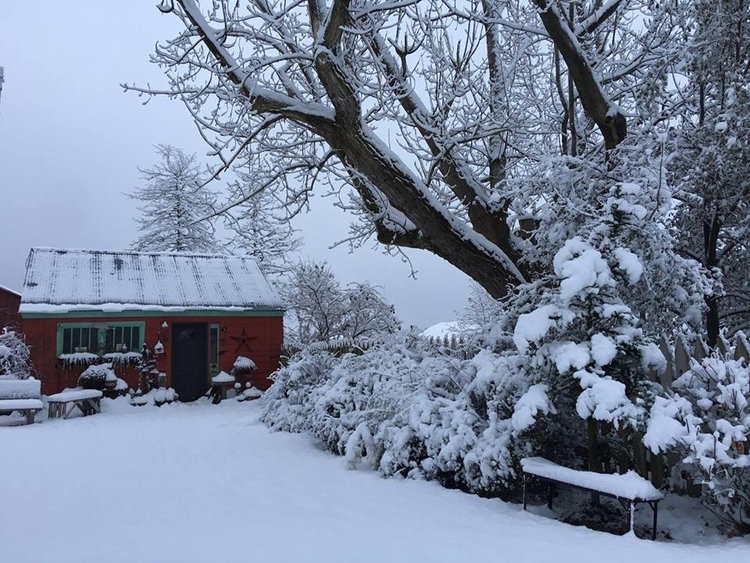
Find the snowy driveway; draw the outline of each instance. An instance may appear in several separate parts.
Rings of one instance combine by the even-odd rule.
[[[104,401],[102,415],[0,429],[0,561],[17,563],[110,562],[374,562],[603,562],[658,561],[662,563],[750,560],[750,542],[734,539],[719,547],[698,547],[618,537],[573,527],[524,512],[519,507],[446,490],[430,483],[381,479],[374,473],[347,470],[343,460],[317,450],[306,437],[270,432],[257,421],[259,405],[228,402],[215,406],[203,403],[139,409]]]

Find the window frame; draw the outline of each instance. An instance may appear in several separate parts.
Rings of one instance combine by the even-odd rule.
[[[57,323],[56,353],[58,357],[65,354],[75,354],[75,350],[64,352],[64,336],[65,330],[86,329],[92,329],[97,331],[97,351],[87,350],[87,353],[95,354],[100,357],[107,353],[106,348],[107,332],[111,329],[139,328],[138,347],[134,350],[130,349],[131,352],[140,352],[142,345],[145,340],[145,321],[116,321],[114,322],[94,322],[80,323],[70,322]],[[131,329],[131,345],[133,338]],[[91,342],[91,336],[88,341]]]

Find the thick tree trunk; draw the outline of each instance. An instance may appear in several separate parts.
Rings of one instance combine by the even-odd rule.
[[[703,225],[704,243],[704,265],[710,272],[719,267],[718,253],[719,237],[722,225],[721,220],[714,210],[708,218],[704,219]],[[708,344],[711,349],[715,348],[719,340],[720,326],[720,315],[718,297],[717,295],[708,295],[705,300],[707,305],[706,320],[706,327]]]

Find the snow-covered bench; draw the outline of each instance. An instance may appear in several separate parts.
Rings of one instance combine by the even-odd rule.
[[[40,381],[33,378],[24,380],[8,379],[0,380],[0,412],[9,414],[14,411],[18,412],[25,416],[26,424],[33,424],[36,413],[43,410],[43,404],[40,399],[41,395],[41,385]]]
[[[633,471],[629,471],[625,474],[603,474],[587,471],[576,470],[561,466],[543,458],[536,457],[522,459],[521,464],[523,471],[523,509],[527,509],[527,476],[532,476],[549,483],[548,496],[548,508],[552,506],[552,484],[562,484],[616,498],[627,511],[628,527],[632,532],[634,508],[637,503],[647,503],[653,511],[653,520],[652,539],[656,539],[658,504],[664,497],[651,483]]]
[[[63,418],[67,419],[73,413],[77,407],[85,416],[102,412],[100,403],[103,393],[97,390],[74,390],[72,391],[66,391],[52,395],[47,398],[49,413],[49,418]]]

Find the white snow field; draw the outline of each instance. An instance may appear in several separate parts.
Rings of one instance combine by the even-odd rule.
[[[380,478],[376,473],[348,470],[343,459],[323,452],[305,436],[269,432],[258,420],[259,405],[226,401],[216,407],[205,402],[138,408],[105,399],[102,414],[0,429],[0,561],[17,563],[112,562],[378,562],[611,562],[656,561],[666,563],[750,560],[750,542],[741,538],[700,546],[616,536],[574,527],[521,510],[519,506],[447,490],[433,483]]]

